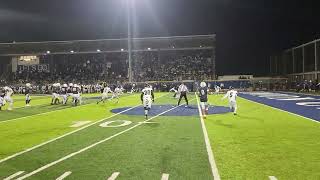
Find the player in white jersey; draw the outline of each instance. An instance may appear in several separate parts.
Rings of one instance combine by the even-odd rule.
[[[148,112],[151,108],[152,102],[154,102],[154,96],[153,89],[148,85],[146,85],[144,89],[142,91],[141,96],[141,100],[144,107],[145,114],[145,118],[148,119]]]
[[[225,95],[222,99],[224,99],[228,97],[229,102],[229,106],[231,110],[234,114],[235,116],[237,113],[237,104],[236,100],[238,92],[237,91],[233,89],[233,87],[228,88],[230,89]]]
[[[52,86],[52,98],[51,105],[57,104],[61,103],[59,101],[59,95],[61,86],[60,83],[54,83]]]
[[[119,101],[119,97],[121,94],[122,93],[121,88],[117,87],[116,87],[113,93],[112,100],[113,98],[117,99],[116,103],[120,102]]]
[[[215,88],[215,93],[218,94],[221,90],[220,86],[216,85]]]
[[[176,87],[172,87],[169,91],[170,92],[174,92],[173,98],[177,98],[178,89],[177,91],[175,88]]]
[[[105,100],[109,99],[108,98],[108,93],[113,93],[111,89],[109,89],[111,88],[107,86],[105,87],[104,88],[102,94],[101,100],[97,101],[97,105],[98,104],[101,102],[105,103]]]
[[[4,105],[7,101],[9,103],[8,110],[12,110],[13,106],[13,101],[12,96],[14,92],[13,91],[11,88],[6,86],[7,87],[4,87],[5,94],[4,99]]]

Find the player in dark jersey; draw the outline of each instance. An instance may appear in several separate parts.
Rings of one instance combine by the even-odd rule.
[[[63,86],[61,88],[60,92],[60,96],[61,96],[63,100],[62,104],[65,105],[66,105],[68,97],[68,85],[67,84],[63,84]],[[71,94],[71,91],[70,92]]]
[[[146,84],[145,88],[142,91],[140,98],[144,107],[145,113],[145,118],[148,119],[148,113],[151,108],[152,104],[153,101],[154,103],[154,95],[152,87],[150,85]]]
[[[30,97],[31,89],[31,84],[29,83],[27,83],[25,87],[24,86],[22,90],[25,95],[25,100],[26,106],[30,106],[31,96]]]
[[[199,87],[198,92],[200,100],[200,104],[202,112],[202,115],[205,120],[207,113],[208,115],[208,90],[207,86],[205,82],[201,82],[200,85],[200,89]]]
[[[4,100],[5,94],[5,90],[2,88],[0,88],[0,110],[3,108],[1,107],[5,105]]]
[[[78,104],[78,102],[81,106],[81,97],[80,90],[81,92],[80,85],[79,87],[76,83],[72,88],[71,91],[72,89],[73,102],[76,107]]]

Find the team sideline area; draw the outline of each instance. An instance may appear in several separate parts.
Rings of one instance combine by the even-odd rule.
[[[179,179],[201,180],[212,179],[244,179],[248,180],[279,179],[320,179],[320,134],[319,123],[300,116],[242,98],[238,97],[238,115],[228,112],[227,101],[221,100],[222,95],[209,95],[209,116],[203,120],[199,111],[199,98],[193,93],[188,94],[189,106],[177,106],[177,99],[173,98],[171,93],[155,93],[155,101],[151,110],[149,119],[144,119],[144,112],[140,99],[140,93],[123,94],[117,104],[114,99],[96,105],[100,95],[96,94],[85,95],[81,106],[63,105],[50,105],[51,96],[33,96],[31,107],[24,107],[24,96],[13,95],[15,103],[13,111],[0,111],[0,179],[73,179],[77,180],[86,179],[138,179],[154,180]]]

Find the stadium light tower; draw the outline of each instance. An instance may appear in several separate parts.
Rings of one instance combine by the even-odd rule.
[[[131,11],[133,4],[133,0],[127,0],[127,15],[128,31],[128,62],[129,66],[128,68],[129,82],[132,82],[133,80],[132,74],[133,76],[132,69],[132,36],[131,27],[132,29],[131,24]]]

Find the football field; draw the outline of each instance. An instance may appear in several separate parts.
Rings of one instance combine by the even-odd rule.
[[[58,105],[50,105],[50,96],[33,96],[30,107],[24,107],[24,96],[15,96],[14,111],[0,111],[0,179],[77,179],[135,179],[139,180],[162,179],[184,179],[197,180],[216,179],[250,179],[255,180],[266,179],[320,179],[320,128],[319,123],[270,107],[238,97],[238,115],[227,112],[227,102],[221,100],[222,95],[209,95],[211,116],[203,120],[199,114],[198,99],[193,92],[189,94],[190,107],[176,106],[177,100],[169,93],[155,93],[156,98],[148,121],[144,117],[139,94],[124,94],[117,103],[113,100],[104,103],[96,104],[98,94],[86,95],[84,104],[78,107]]]

